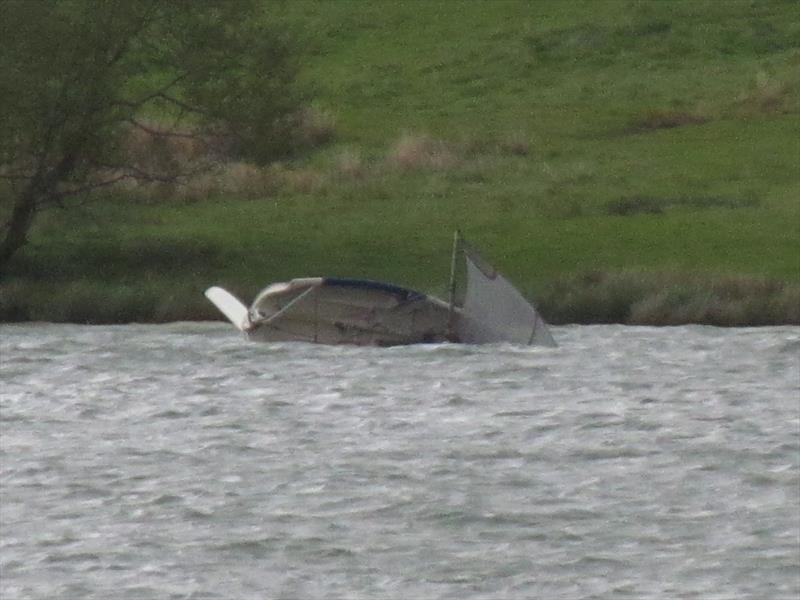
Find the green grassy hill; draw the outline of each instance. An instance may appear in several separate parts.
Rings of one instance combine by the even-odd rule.
[[[800,322],[800,6],[794,1],[637,1],[631,0],[455,2],[451,1],[338,2],[271,4],[269,17],[282,20],[300,39],[303,83],[314,91],[307,134],[324,142],[308,155],[267,169],[232,164],[171,197],[134,190],[77,210],[46,213],[0,289],[0,318],[99,321],[156,320],[217,317],[200,294],[208,284],[224,284],[248,298],[269,281],[317,274],[376,278],[444,294],[452,233],[457,226],[524,290],[540,300],[544,314],[555,321],[669,323],[695,321],[725,324]]]

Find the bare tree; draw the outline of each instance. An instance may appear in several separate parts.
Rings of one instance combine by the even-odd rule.
[[[263,163],[292,150],[288,128],[299,101],[293,84],[295,71],[288,40],[269,25],[268,4],[246,0],[205,0],[198,2],[171,0],[0,0],[0,237],[0,270],[25,243],[38,212],[50,206],[68,206],[128,180],[169,181],[187,174],[187,164],[149,160],[131,141],[139,134],[148,138],[148,151],[182,139],[207,148],[209,140],[224,144],[226,151]]]

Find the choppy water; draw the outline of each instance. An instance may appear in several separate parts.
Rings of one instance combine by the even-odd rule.
[[[0,326],[0,598],[300,598],[703,598],[796,599],[800,593],[800,327],[759,329],[580,327],[555,329],[561,348],[426,346],[382,349],[250,344],[223,324],[180,324],[168,326],[91,327],[40,325]]]

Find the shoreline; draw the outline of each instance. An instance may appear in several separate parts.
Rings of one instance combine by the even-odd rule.
[[[800,284],[770,279],[738,275],[704,276],[693,274],[655,273],[621,271],[580,274],[540,284],[533,293],[526,284],[518,287],[532,301],[548,323],[554,326],[612,324],[639,326],[660,326],[701,325],[723,327],[800,326]],[[8,278],[0,286],[0,324],[37,322],[99,325],[154,324],[182,322],[226,321],[203,295],[206,285],[193,281],[148,281],[139,286],[128,283],[80,280],[55,283]],[[259,290],[252,286],[232,286],[231,290],[247,305]]]

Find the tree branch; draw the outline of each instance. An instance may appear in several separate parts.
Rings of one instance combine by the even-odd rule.
[[[155,137],[168,137],[194,139],[204,139],[207,137],[197,133],[181,132],[156,129],[148,126],[132,118],[125,120],[137,128]]]
[[[120,105],[135,111],[139,109],[144,105],[151,101],[159,98],[163,98],[164,94],[188,76],[188,73],[184,72],[177,76],[165,85],[145,96],[136,100],[129,100],[122,98],[117,99],[113,104]],[[197,113],[201,111],[193,111]]]
[[[57,203],[68,197],[94,191],[95,190],[113,185],[125,179],[131,178],[129,174],[124,173],[103,181],[87,184],[83,186],[67,190],[56,192],[50,195],[51,200]]]
[[[206,116],[210,114],[208,111],[203,110],[198,107],[193,106],[178,99],[168,95],[165,93],[157,93],[154,97],[162,99],[169,103],[174,105],[184,110],[192,113],[206,115]],[[188,73],[185,75],[188,76]]]

